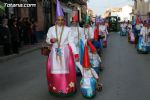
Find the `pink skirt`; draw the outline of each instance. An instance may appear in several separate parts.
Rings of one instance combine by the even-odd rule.
[[[67,54],[69,55],[64,54],[66,55],[64,56],[68,56],[64,58],[67,58],[65,59],[66,67],[67,67],[69,71],[68,73],[60,74],[53,74],[51,70],[52,67],[56,67],[51,65],[55,65],[50,61],[54,61],[50,59],[53,59],[54,50],[53,52],[52,50],[48,58],[47,63],[46,71],[47,75],[48,87],[50,93],[62,96],[66,96],[72,94],[76,92],[76,78],[75,65],[72,51],[70,46],[68,44],[65,49],[69,49],[68,50]],[[63,50],[65,51],[67,50]]]

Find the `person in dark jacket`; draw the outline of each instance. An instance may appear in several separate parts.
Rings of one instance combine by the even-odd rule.
[[[2,21],[2,25],[0,27],[0,36],[1,44],[3,47],[3,51],[5,55],[7,55],[11,54],[11,40],[10,33],[8,25],[8,19],[6,18],[5,17]]]
[[[24,17],[22,21],[22,29],[23,39],[24,45],[28,45],[29,43],[29,37],[28,32],[27,19]]]
[[[17,20],[17,27],[19,32],[19,36],[20,42],[19,47],[22,47],[23,43],[23,35],[24,37],[23,32],[23,26],[22,19],[19,17]]]
[[[33,21],[31,24],[32,33],[31,36],[31,44],[37,43],[38,42],[37,39],[36,35],[37,33],[37,29],[36,31],[37,27],[36,21]]]
[[[12,21],[12,26],[10,27],[11,37],[12,43],[12,47],[13,53],[14,53],[18,54],[19,52],[19,40],[20,42],[19,36],[19,32],[17,26],[17,21],[15,20]]]

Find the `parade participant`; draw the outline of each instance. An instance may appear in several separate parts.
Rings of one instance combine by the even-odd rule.
[[[89,54],[91,67],[97,72],[98,75],[101,69],[102,71],[103,69],[103,67],[101,65],[101,59],[96,51],[96,49],[92,43],[88,40],[87,42],[87,46],[91,49],[90,50]]]
[[[133,43],[135,42],[135,39],[134,34],[132,30],[132,26],[129,22],[128,27],[128,42]]]
[[[120,36],[122,36],[122,32],[123,22],[120,22]]]
[[[105,19],[105,25],[108,31],[109,25],[109,23],[107,19]],[[109,35],[109,31],[108,34],[106,35]]]
[[[97,53],[90,53],[89,51],[90,60],[90,64],[91,62],[92,67],[97,73],[98,75],[100,71],[101,68],[102,70],[101,63],[101,59],[99,55],[103,54],[101,53],[102,51],[102,42],[99,38],[99,31],[100,17],[98,16],[96,16],[95,23],[96,25],[94,29],[94,38],[92,42],[93,44],[96,49]],[[88,44],[90,44],[89,42]]]
[[[82,64],[83,57],[84,45],[88,43],[91,44],[87,46],[89,46],[89,50],[93,51],[91,52],[96,52],[96,49],[91,42],[93,40],[94,36],[93,30],[91,26],[90,28],[89,22],[89,18],[86,14],[84,21],[84,25],[82,29],[81,39],[80,44],[80,53],[81,51],[80,56],[81,54],[80,59],[80,63]]]
[[[100,38],[99,37],[100,29],[99,31],[100,22],[100,18],[97,16],[95,20],[95,25],[96,23],[94,30],[94,37],[93,42],[92,42],[95,47],[96,48],[99,55],[101,55],[102,49],[102,42]]]
[[[93,98],[96,94],[96,89],[100,91],[102,90],[102,84],[100,84],[100,80],[97,74],[91,67],[89,60],[88,49],[87,45],[85,45],[84,50],[83,64],[82,77],[80,84],[81,90],[82,95],[87,98]]]
[[[103,42],[103,47],[106,48],[107,46],[107,36],[108,34],[107,27],[106,27],[103,19],[101,19],[101,24],[99,28],[100,28],[99,31],[100,29],[100,33],[103,37],[104,35]]]
[[[128,42],[130,42],[130,32],[129,34],[131,27],[131,25],[129,21],[127,27],[127,31],[128,35],[127,33],[128,38]]]
[[[108,30],[109,24],[107,19],[104,19],[104,26],[106,27],[106,31],[107,37],[108,39],[109,34]]]
[[[146,24],[148,32],[147,33],[147,51],[150,52],[150,17],[148,15],[148,18],[146,20],[147,26]]]
[[[89,18],[88,14],[87,16],[86,14],[84,24],[82,32],[85,34],[82,35],[82,39],[85,40],[84,42],[86,42],[87,39],[88,40],[92,40],[94,37],[94,32],[92,28],[89,23],[90,23]]]
[[[138,14],[135,19],[135,25],[134,29],[135,43],[135,48],[137,48],[138,41],[140,32],[142,27],[143,26],[142,21],[140,17],[140,14]]]
[[[84,46],[85,45],[89,46],[88,47],[89,52],[90,56],[90,61],[91,65],[95,65],[96,66],[92,66],[95,67],[95,71],[96,69],[99,74],[99,70],[97,69],[100,69],[100,66],[99,66],[96,64],[95,63],[94,59],[97,58],[95,59],[99,59],[98,55],[97,57],[98,53],[97,55],[97,50],[96,49],[92,43],[92,42],[94,39],[93,40],[94,36],[93,29],[90,27],[89,22],[89,18],[87,15],[85,18],[85,23],[83,29],[83,33],[85,34],[81,34],[81,38],[83,39],[81,39],[83,43],[80,42],[80,53],[81,51],[82,53],[82,57],[80,57],[80,60],[83,60],[83,55],[84,47],[83,49]],[[99,65],[100,65],[101,61],[99,60],[98,63],[99,61]],[[81,61],[81,65],[82,63],[84,61]],[[84,45],[81,45],[81,44],[85,44]]]
[[[148,53],[147,47],[148,39],[148,30],[147,26],[148,28],[146,21],[144,21],[144,24],[140,32],[140,36],[139,37],[137,49],[138,53]]]
[[[100,71],[104,69],[103,68],[101,64],[102,62],[100,56],[96,53],[89,53],[91,66],[96,72],[99,76]]]
[[[83,53],[81,51],[80,47],[83,48],[82,45],[83,47],[83,43],[81,39],[82,28],[79,26],[78,19],[78,14],[75,10],[72,14],[72,22],[71,29],[71,33],[74,38],[74,40],[77,50],[78,54],[80,54],[80,55],[79,59],[81,57],[82,58]],[[81,66],[79,62],[76,62],[76,67],[77,65],[76,70],[77,74],[80,74],[80,70],[77,68]]]
[[[66,96],[74,94],[76,91],[76,74],[75,69],[74,58],[75,58],[77,62],[79,60],[79,56],[74,43],[74,39],[71,33],[71,29],[64,25],[64,16],[59,0],[57,0],[56,18],[56,25],[49,28],[47,35],[46,41],[48,44],[52,44],[51,52],[50,53],[47,62],[47,68],[46,68],[48,84],[48,88],[50,93],[55,95],[62,96]],[[74,57],[73,55],[74,53]]]
[[[124,21],[121,25],[121,34],[119,35],[123,36],[126,36],[127,34],[127,23]]]
[[[89,20],[87,15],[85,21],[85,22],[83,30],[84,34],[82,34],[82,37],[81,35],[83,41],[85,42],[83,42],[85,46],[86,45],[88,46],[88,48],[90,56],[90,64],[94,66],[92,66],[97,72],[98,74],[101,68],[102,69],[104,68],[100,67],[101,60],[99,60],[100,58],[99,57],[96,49],[92,43],[92,41],[94,41],[93,37],[94,39],[94,34],[92,29],[89,25]],[[82,46],[81,45],[82,51],[81,49],[82,53],[84,51],[84,47],[83,49],[84,46]],[[82,54],[82,58],[80,59],[83,59],[83,53]],[[98,39],[98,38],[99,37],[95,38]]]

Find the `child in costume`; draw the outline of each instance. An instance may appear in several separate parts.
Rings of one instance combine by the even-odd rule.
[[[148,51],[147,47],[148,45],[147,46],[148,43],[148,26],[146,22],[147,21],[145,21],[143,26],[140,32],[138,43],[137,48],[138,53],[148,53]]]
[[[133,43],[135,42],[135,38],[134,34],[132,30],[132,25],[130,23],[128,26],[128,42]]]
[[[101,63],[101,59],[96,50],[96,49],[92,43],[88,40],[87,41],[87,46],[90,48],[89,51],[90,49],[89,54],[91,67],[95,70],[98,75],[100,71],[101,70],[104,68],[101,66],[100,67]]]
[[[139,35],[142,27],[143,27],[142,21],[139,11],[137,16],[136,14],[135,21],[134,33],[135,39],[135,48],[137,48],[138,43],[139,39]]]
[[[102,62],[100,56],[96,53],[89,53],[90,58],[90,62],[92,66],[92,67],[96,72],[99,76],[100,70],[102,70],[103,69],[101,65]]]
[[[121,25],[121,32],[120,36],[126,36],[127,34],[127,23],[124,21]]]
[[[102,43],[104,48],[108,47],[107,46],[107,42],[108,38],[107,40],[108,36],[107,38],[108,34],[108,31],[106,26],[105,25],[104,19],[101,19],[101,25],[99,26],[100,34],[101,36],[105,36],[104,37],[102,40],[103,42]]]
[[[84,97],[89,98],[94,98],[92,97],[96,96],[96,90],[100,90],[98,91],[102,90],[102,86],[99,82],[99,78],[97,74],[94,69],[90,68],[91,65],[90,64],[89,59],[90,61],[88,53],[88,48],[86,44],[84,48],[83,64],[83,68],[81,72],[82,74],[82,79],[80,84],[81,86],[81,92]]]
[[[80,35],[81,38],[79,42],[80,47],[79,45],[80,51],[79,49],[80,58],[80,62],[82,65],[83,60],[82,62],[83,58],[84,46],[87,42],[87,41],[91,42],[91,40],[92,40],[94,36],[92,27],[90,26],[90,22],[89,17],[90,16],[86,15],[84,21],[84,27],[83,25],[81,36]],[[90,47],[90,49],[91,49],[91,48]]]
[[[81,63],[82,65],[83,61],[82,60],[83,60],[84,45],[85,45],[87,44],[88,48],[88,50],[91,55],[89,55],[90,57],[90,64],[93,65],[93,57],[94,56],[99,54],[95,51],[97,51],[93,44],[92,45],[93,38],[94,40],[99,38],[98,37],[99,34],[97,32],[97,37],[96,35],[97,38],[94,39],[94,36],[96,34],[94,34],[92,29],[89,24],[89,18],[87,15],[85,18],[85,23],[83,29],[83,34],[80,34],[83,36],[81,36],[83,41],[85,42],[82,44],[85,44],[81,46],[80,45],[80,49],[83,49],[79,51],[81,52],[81,51],[83,52],[79,54],[82,54],[82,58],[80,56],[80,61],[82,61]],[[99,66],[95,66],[96,67],[98,67],[93,69],[100,69]],[[99,70],[96,71],[99,73]],[[81,41],[80,44],[81,45]],[[97,57],[96,59],[98,59]],[[93,66],[91,66],[93,67],[95,67]]]
[[[94,34],[94,38],[92,42],[97,51],[100,56],[102,55],[102,50],[103,46],[102,43],[102,39],[100,39],[99,35],[100,31],[99,26],[100,28],[100,17],[96,17],[95,22]]]

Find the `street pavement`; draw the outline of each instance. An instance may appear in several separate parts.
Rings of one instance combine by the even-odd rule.
[[[19,54],[13,54],[6,56],[4,55],[0,56],[0,63],[5,62],[9,60],[23,55],[36,50],[37,49],[41,48],[42,44],[42,42],[38,42],[40,43],[37,43],[33,45],[26,45],[22,46],[19,50]]]
[[[102,64],[104,68],[103,72],[100,73],[100,77],[103,85],[103,90],[102,92],[98,92],[96,97],[92,100],[150,100],[150,54],[138,54],[135,49],[133,45],[128,43],[127,41],[127,37],[123,37],[119,36],[120,35],[116,33],[112,33],[109,38],[108,45],[108,47],[104,49],[104,50],[102,58]],[[60,99],[67,100],[86,100],[81,94],[79,89],[79,85],[80,79],[78,76],[78,89],[77,93],[73,96],[69,97],[57,97],[53,96],[48,93],[46,75],[46,57],[40,55],[40,50],[35,50],[37,51],[29,52],[30,53],[15,58],[7,61],[7,62],[0,63],[0,100],[62,100]]]

